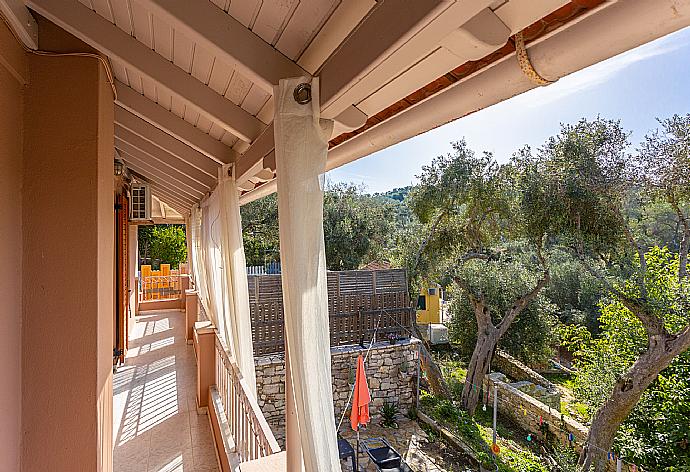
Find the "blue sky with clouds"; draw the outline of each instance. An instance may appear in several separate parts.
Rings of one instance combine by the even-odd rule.
[[[450,143],[463,137],[476,152],[491,151],[499,161],[507,161],[514,151],[527,144],[536,147],[558,131],[560,123],[576,121],[583,117],[592,118],[599,115],[605,118],[621,119],[624,127],[633,132],[631,140],[634,144],[656,125],[656,119],[690,112],[690,27],[563,78],[550,86],[538,88],[448,124],[329,172],[326,179],[330,182],[352,182],[364,185],[368,192],[380,192],[412,184],[421,167],[438,155],[450,152]]]

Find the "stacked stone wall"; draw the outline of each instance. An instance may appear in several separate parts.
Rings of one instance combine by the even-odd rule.
[[[489,390],[489,404],[493,405],[494,384],[497,388],[498,410],[501,415],[507,417],[524,430],[530,432],[535,438],[543,439],[547,430],[554,440],[564,445],[570,445],[580,454],[588,434],[588,428],[580,423],[524,393],[505,382],[505,375],[498,373],[492,373],[484,377],[484,388]],[[612,459],[607,462],[606,472],[616,472],[616,461]],[[640,468],[634,468],[631,464],[623,462],[621,472],[632,472]],[[570,441],[570,433],[573,433],[573,442]]]
[[[370,413],[373,421],[379,421],[380,410],[386,402],[396,405],[400,415],[405,415],[416,402],[418,358],[418,339],[400,340],[393,345],[386,343],[377,343],[372,346],[365,368],[372,401],[370,405]],[[258,403],[281,446],[284,440],[285,412],[285,377],[284,356],[283,354],[255,358],[256,370]],[[336,418],[340,418],[344,410],[348,405],[348,399],[354,382],[358,355],[367,356],[367,350],[357,345],[335,347],[331,349],[334,406]],[[349,408],[344,423],[348,422]]]
[[[492,360],[492,367],[495,371],[499,371],[503,373],[512,380],[519,381],[529,381],[535,384],[549,389],[555,387],[552,383],[540,374],[513,357],[503,351],[497,350]]]
[[[499,413],[509,418],[523,429],[532,432],[540,438],[543,436],[542,430],[546,430],[562,444],[569,444],[569,434],[573,433],[573,445],[579,453],[588,433],[586,427],[569,417],[561,414],[558,410],[552,408],[513,387],[504,381],[505,377],[499,373],[493,373],[485,377],[484,384],[489,392],[490,404],[493,404],[494,386],[497,386],[498,404]]]

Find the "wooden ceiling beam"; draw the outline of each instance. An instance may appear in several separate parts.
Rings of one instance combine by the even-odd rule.
[[[302,76],[310,76],[307,72],[241,23],[209,1],[194,2],[187,0],[137,0],[140,4],[189,38],[238,70],[242,74],[267,92],[272,94],[272,88],[282,78]]]
[[[155,189],[162,195],[168,196],[169,198],[182,206],[189,207],[193,206],[197,200],[191,198],[185,195],[179,193],[177,190],[168,188],[163,184],[161,184],[160,180],[144,174],[144,177],[146,177],[151,185],[153,189]]]
[[[166,90],[174,96],[188,103],[193,109],[209,119],[221,125],[224,129],[248,143],[253,141],[261,132],[265,126],[260,120],[216,92],[194,77],[90,9],[76,0],[27,0],[27,6],[67,31],[111,58],[122,62]]]
[[[27,48],[35,50],[38,49],[38,26],[34,18],[21,0],[0,0],[0,11],[4,16],[11,27]]]
[[[238,158],[238,153],[220,141],[203,132],[194,126],[135,90],[116,80],[115,84],[117,93],[116,104],[159,128],[190,147],[222,164],[228,164],[233,162]]]
[[[202,171],[164,149],[142,138],[138,135],[116,124],[115,131],[116,144],[120,142],[126,143],[130,146],[139,150],[141,153],[136,156],[146,157],[152,164],[156,161],[166,164],[192,179],[210,188],[216,185],[217,175],[213,176]],[[131,155],[132,150],[126,149]]]
[[[180,141],[143,119],[120,106],[115,106],[114,120],[116,124],[167,151],[171,154],[186,162],[200,170],[212,176],[217,176],[218,168],[221,164]]]
[[[118,149],[122,158],[125,160],[127,166],[135,171],[144,175],[149,175],[160,180],[171,187],[175,188],[193,198],[198,199],[202,197],[206,192],[196,188],[192,187],[170,175],[143,161],[120,149]]]

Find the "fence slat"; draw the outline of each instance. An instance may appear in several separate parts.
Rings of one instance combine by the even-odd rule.
[[[389,335],[408,336],[412,326],[413,314],[407,290],[406,272],[402,268],[377,271],[345,271],[328,273],[328,301],[330,337],[332,346],[358,344],[362,335],[366,343],[370,340],[378,324],[377,341],[384,340]],[[250,300],[250,310],[252,318],[252,332],[255,356],[260,356],[284,352],[284,320],[282,300],[281,275],[249,275],[249,286],[253,288]],[[359,315],[362,310],[361,322]]]

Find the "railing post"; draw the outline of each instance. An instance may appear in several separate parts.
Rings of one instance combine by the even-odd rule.
[[[181,308],[186,310],[186,292],[190,286],[189,274],[184,273],[179,276],[180,287],[179,285],[181,304]]]
[[[215,382],[215,330],[211,321],[202,321],[194,323],[194,346],[196,355],[197,369],[197,380],[196,403],[198,409],[208,407],[209,389]]]
[[[135,315],[139,315],[139,304],[141,295],[140,290],[140,285],[139,283],[140,279],[139,277],[135,277],[135,282],[134,286],[135,292]]]
[[[194,333],[194,325],[198,319],[198,292],[195,290],[188,290],[184,291],[185,295],[185,337],[187,344],[192,344]]]

